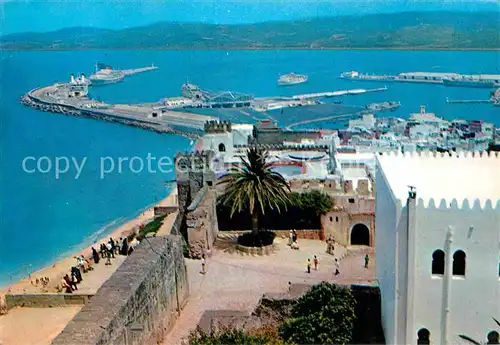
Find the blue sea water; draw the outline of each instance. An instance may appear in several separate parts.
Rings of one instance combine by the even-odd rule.
[[[68,79],[71,73],[92,73],[96,61],[104,62],[116,68],[132,68],[156,63],[160,68],[155,71],[129,77],[123,83],[91,88],[92,96],[108,102],[136,103],[156,101],[166,96],[179,96],[181,84],[187,79],[209,90],[233,90],[261,96],[289,96],[294,94],[344,89],[382,87],[381,83],[355,82],[337,79],[340,72],[352,70],[369,73],[387,74],[411,71],[474,73],[499,73],[500,57],[498,52],[422,51],[149,51],[77,51],[43,52],[2,51],[0,65],[0,203],[0,285],[50,263],[56,258],[94,240],[166,195],[168,191],[164,181],[173,179],[173,173],[134,173],[127,169],[100,178],[100,157],[140,157],[146,159],[148,153],[155,157],[173,157],[177,152],[189,150],[189,140],[182,137],[158,134],[116,124],[40,112],[21,105],[19,99],[24,93],[33,88]],[[391,100],[402,102],[402,107],[390,115],[406,118],[424,103],[429,111],[447,119],[480,119],[500,125],[500,109],[487,104],[471,105],[448,105],[445,99],[488,99],[490,90],[445,87],[440,85],[410,84],[387,84],[389,91],[344,98],[344,105],[363,106],[370,103]],[[53,174],[24,173],[21,162],[27,156],[52,158],[66,156],[80,160],[87,156],[87,162],[80,177],[76,180],[74,168],[57,180]],[[290,87],[277,87],[276,82],[278,75],[291,72],[309,74],[308,83]],[[338,128],[341,122],[312,123],[309,127]],[[285,113],[276,115],[281,126],[296,121]],[[250,122],[250,117],[242,115],[239,121]]]

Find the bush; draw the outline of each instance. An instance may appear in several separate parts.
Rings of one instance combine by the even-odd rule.
[[[139,235],[138,233],[137,238],[140,242],[148,233],[156,233],[159,229],[163,223],[163,221],[166,217],[166,215],[161,216],[155,218],[155,219],[144,226],[139,230]]]
[[[321,215],[331,210],[333,206],[332,199],[327,195],[319,191],[313,191],[304,193],[291,193],[289,202],[286,210],[282,209],[280,214],[277,210],[266,210],[265,214],[259,216],[259,223],[263,228],[268,229],[284,230],[293,229],[321,229]],[[218,203],[217,208],[218,224],[220,230],[246,230],[251,229],[251,214],[247,208],[240,213],[236,213],[231,217],[230,205],[225,205]]]
[[[273,331],[264,327],[260,329],[250,330],[247,334],[241,329],[228,329],[210,334],[205,333],[199,328],[189,334],[188,341],[188,345],[218,345],[225,344],[252,345],[285,345],[290,344],[285,342]]]
[[[313,286],[311,290],[299,299],[296,304],[292,307],[292,317],[283,324],[280,329],[280,334],[285,340],[300,344],[346,344],[350,342],[352,337],[352,332],[355,319],[355,314],[354,310],[356,302],[349,288],[324,282],[320,284]]]
[[[238,244],[247,247],[261,247],[265,246],[272,245],[276,234],[272,231],[264,230],[266,231],[259,231],[255,234],[251,232],[243,234],[238,237]]]

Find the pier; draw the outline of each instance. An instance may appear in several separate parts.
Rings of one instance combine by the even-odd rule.
[[[134,69],[130,69],[122,70],[120,71],[126,76],[132,75],[145,72],[154,70],[158,69],[158,67],[153,65],[151,66]]]
[[[485,104],[494,103],[490,100],[453,100],[447,99],[446,102],[448,104]]]
[[[325,92],[305,94],[296,95],[292,96],[292,100],[297,100],[317,98],[322,98],[339,97],[352,95],[356,95],[373,92],[377,92],[386,91],[387,87],[384,86],[383,88],[365,89],[359,89],[341,90],[337,91]]]
[[[168,133],[186,136],[197,140],[203,131],[205,122],[218,119],[214,117],[196,114],[158,109],[151,105],[109,104],[100,102],[84,97],[73,97],[67,93],[66,84],[55,84],[50,86],[31,90],[27,94],[22,97],[21,102],[26,105],[40,110],[74,116],[84,117],[114,122],[162,133]]]

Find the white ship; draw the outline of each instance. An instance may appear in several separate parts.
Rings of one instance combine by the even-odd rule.
[[[282,86],[287,85],[294,85],[303,83],[307,82],[308,78],[308,76],[304,75],[300,75],[292,73],[284,75],[283,75],[279,77],[278,81],[278,85]]]
[[[119,70],[114,70],[109,66],[98,63],[96,66],[96,72],[89,77],[90,80],[93,85],[101,85],[115,83],[120,82],[126,76],[123,72]]]

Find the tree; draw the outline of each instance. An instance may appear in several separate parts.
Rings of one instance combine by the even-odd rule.
[[[280,328],[280,334],[285,340],[300,344],[345,344],[350,342],[355,319],[355,300],[349,288],[324,282],[320,284],[313,286],[311,290],[299,299],[296,304],[292,307],[291,318],[286,321]]]
[[[252,217],[252,231],[255,235],[259,228],[259,214],[265,214],[266,209],[276,210],[279,212],[287,207],[288,197],[290,189],[286,181],[282,175],[271,170],[271,164],[266,161],[268,157],[268,152],[257,147],[253,147],[248,149],[246,158],[242,158],[242,164],[236,167],[232,168],[228,174],[221,178],[218,184],[225,184],[226,188],[222,200],[223,205],[231,205],[231,218],[235,212],[239,212],[248,207]]]

